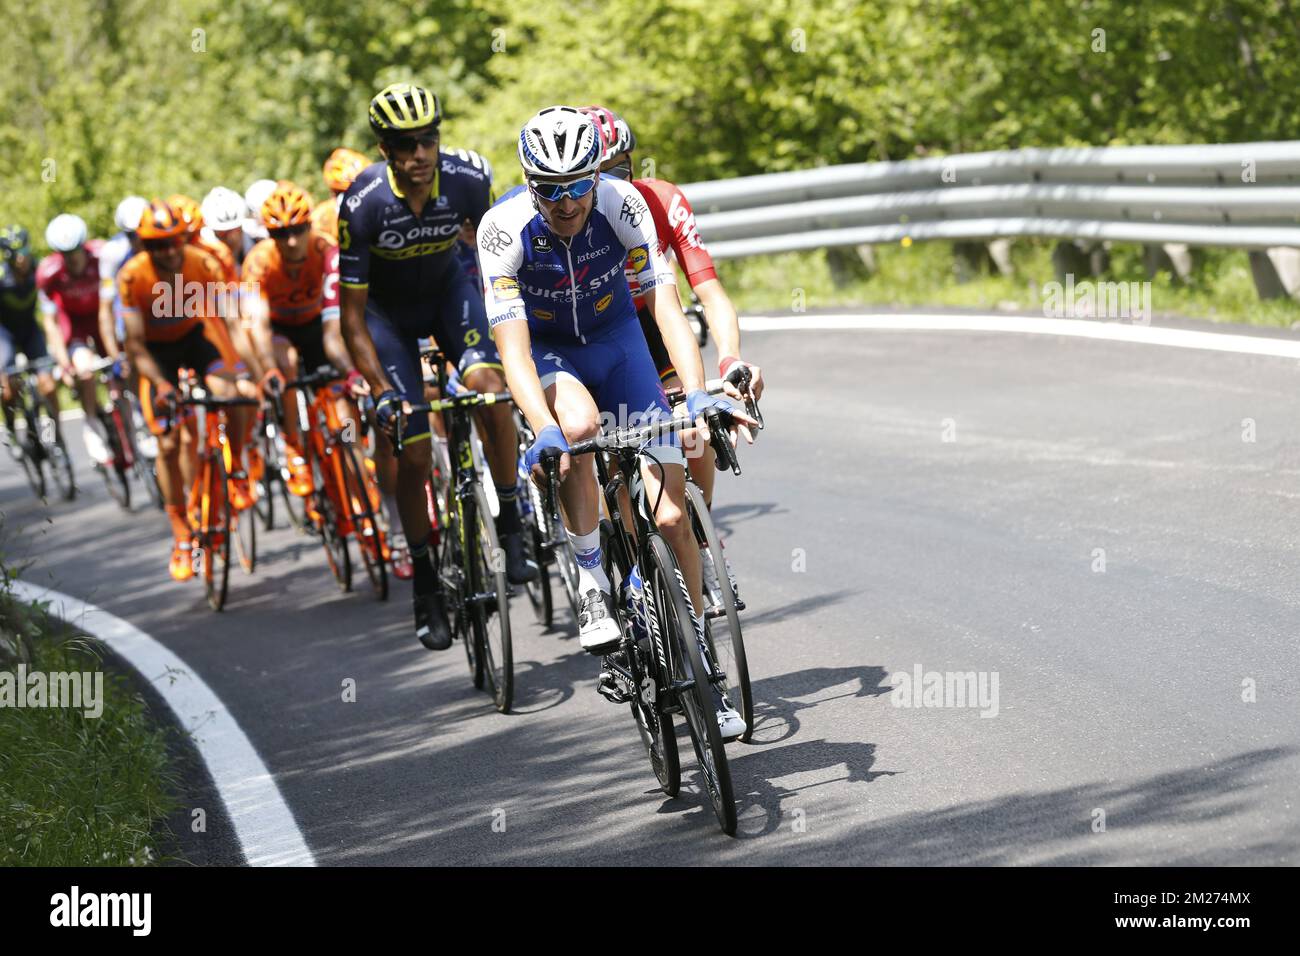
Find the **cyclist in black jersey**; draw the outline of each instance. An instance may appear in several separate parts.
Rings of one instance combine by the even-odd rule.
[[[486,319],[481,290],[464,272],[454,249],[465,220],[476,225],[491,204],[491,181],[485,169],[456,153],[439,150],[440,105],[432,92],[403,82],[385,88],[370,103],[369,119],[385,160],[365,169],[346,192],[339,213],[339,282],[342,331],[354,361],[376,397],[376,418],[385,431],[394,430],[398,409],[403,409],[403,453],[398,465],[397,499],[402,525],[411,548],[417,637],[430,649],[445,649],[452,643],[429,551],[431,528],[423,489],[433,461],[428,414],[410,412],[409,405],[423,402],[418,340],[429,335],[458,367],[466,387],[483,392],[505,390],[503,370]],[[497,530],[505,554],[507,579],[516,584],[535,579],[539,570],[525,556],[516,499],[518,438],[508,406],[479,409],[478,424],[499,502]]]
[[[11,366],[20,352],[30,362],[47,356],[46,338],[41,323],[36,319],[37,292],[35,277],[37,262],[32,254],[27,229],[14,225],[0,230],[0,389],[5,427],[12,436],[14,424],[11,405],[15,397],[12,386],[3,370]],[[37,377],[37,389],[46,402],[54,421],[58,421],[56,394],[57,384],[49,372],[41,371]]]

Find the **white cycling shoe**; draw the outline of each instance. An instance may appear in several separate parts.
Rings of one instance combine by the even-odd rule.
[[[726,696],[721,696],[721,705],[717,712],[717,716],[720,735],[724,741],[733,740],[743,735],[747,729],[747,725],[742,716],[732,706]]]
[[[579,613],[579,639],[582,650],[593,653],[601,653],[614,648],[621,639],[621,632],[617,620],[610,611],[608,594],[594,588],[589,590],[582,596]]]
[[[86,425],[83,429],[83,439],[88,455],[95,464],[104,465],[112,461],[112,456],[104,441],[94,429]]]

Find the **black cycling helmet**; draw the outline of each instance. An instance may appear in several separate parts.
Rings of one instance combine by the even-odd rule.
[[[438,128],[442,118],[440,104],[436,95],[424,88],[407,83],[396,83],[386,87],[373,98],[369,107],[369,125],[378,138],[385,139],[428,128]]]
[[[7,259],[13,259],[20,255],[30,254],[30,239],[28,231],[18,224],[14,224],[0,229],[0,253]]]

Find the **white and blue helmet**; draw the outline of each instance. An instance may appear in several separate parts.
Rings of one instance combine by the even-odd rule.
[[[602,155],[602,144],[598,129],[591,118],[575,108],[566,106],[553,106],[540,111],[526,122],[520,132],[518,154],[525,176],[564,177],[579,177],[600,169]]]

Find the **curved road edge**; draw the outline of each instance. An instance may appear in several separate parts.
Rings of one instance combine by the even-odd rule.
[[[252,866],[316,866],[316,862],[274,778],[244,732],[219,697],[181,658],[139,628],[89,602],[17,579],[12,582],[15,596],[27,602],[49,601],[51,613],[106,644],[143,677],[165,701],[203,759],[232,824],[245,860]]]

